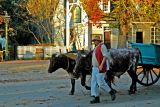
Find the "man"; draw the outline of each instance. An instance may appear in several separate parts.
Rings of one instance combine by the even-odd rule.
[[[2,34],[1,34],[0,38],[0,42],[2,50],[6,49],[5,48],[5,43],[6,41],[4,33]]]
[[[107,62],[107,58],[108,54],[106,46],[102,43],[101,43],[102,41],[99,36],[95,36],[95,38],[91,41],[93,41],[96,47],[95,48],[92,55],[92,72],[91,87],[91,96],[95,97],[90,102],[91,104],[98,103],[100,102],[99,91],[98,89],[99,87],[103,89],[111,95],[111,99],[114,100],[115,100],[116,96],[115,95],[115,91],[112,90],[105,81],[105,74],[107,71],[107,67],[108,69],[106,62]]]

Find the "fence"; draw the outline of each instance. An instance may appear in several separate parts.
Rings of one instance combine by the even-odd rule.
[[[0,62],[3,61],[3,53],[5,52],[1,51],[0,52]]]
[[[66,47],[62,47],[56,46],[58,47],[50,46],[17,46],[17,59],[38,59],[36,60],[42,59],[46,59],[50,58],[53,53],[66,53],[67,51]]]

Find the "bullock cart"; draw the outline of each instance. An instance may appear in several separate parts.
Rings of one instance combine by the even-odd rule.
[[[135,43],[131,42],[130,44],[132,48],[138,48],[140,50],[141,54],[140,60],[139,60],[136,72],[138,80],[137,78],[137,81],[138,83],[145,86],[149,86],[152,85],[158,81],[160,77],[160,45],[156,44],[149,44]]]

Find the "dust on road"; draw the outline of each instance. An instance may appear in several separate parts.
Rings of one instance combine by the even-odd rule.
[[[111,101],[108,93],[104,93],[104,92],[105,91],[101,90],[102,95],[101,96],[101,103],[92,105],[89,102],[91,98],[90,95],[90,91],[85,90],[80,84],[80,80],[77,80],[76,83],[75,95],[72,96],[68,94],[70,90],[71,86],[69,78],[69,76],[66,71],[65,72],[62,68],[51,74],[50,75],[47,71],[49,62],[48,60],[39,60],[41,61],[36,60],[22,61],[19,60],[17,61],[0,62],[0,107],[98,107],[107,107],[105,106],[112,107],[154,107],[159,107],[160,103],[160,80],[155,84],[149,87],[145,87],[138,84],[138,90],[136,94],[134,95],[128,95],[128,91],[129,87],[131,81],[127,74],[122,75],[120,79],[116,78],[115,82],[115,86],[112,86],[118,91],[117,94],[117,98],[115,101]],[[90,77],[88,77],[88,81],[87,81],[89,84]]]

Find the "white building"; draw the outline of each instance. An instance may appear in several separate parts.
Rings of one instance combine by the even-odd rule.
[[[69,49],[70,45],[70,30],[71,28],[76,26],[77,28],[77,32],[76,45],[78,49],[85,48],[85,49],[89,49],[93,48],[91,41],[92,37],[96,35],[100,35],[104,43],[110,48],[117,48],[118,44],[118,40],[119,30],[118,28],[114,28],[110,25],[117,22],[113,20],[105,21],[101,21],[96,23],[102,25],[99,27],[95,26],[91,23],[88,23],[88,18],[79,1],[80,0],[65,0],[66,2],[66,41],[66,45]],[[129,36],[128,40],[133,42],[150,43],[160,43],[160,33],[159,35],[160,29],[156,26],[155,28],[153,25],[154,23],[150,26],[147,25],[148,27],[144,29],[143,27],[144,23],[142,22],[133,22],[131,31],[129,32]],[[72,15],[74,15],[74,10],[71,9],[75,9],[76,11],[76,6],[80,8],[81,10],[80,20],[82,20],[78,23],[72,23],[72,27],[71,25],[72,19]],[[102,10],[106,13],[109,13],[111,10],[111,4],[110,0],[108,0],[108,3],[103,3],[103,0],[102,1],[99,5]],[[149,23],[150,25],[150,22],[144,22],[147,24]]]
[[[77,26],[77,34],[76,45],[78,49],[85,48],[85,49],[89,49],[93,48],[91,41],[92,37],[96,35],[100,35],[102,40],[110,47],[115,48],[117,47],[118,35],[118,29],[110,27],[110,24],[105,21],[101,21],[97,23],[98,25],[98,23],[102,25],[101,27],[94,26],[91,22],[90,24],[88,18],[79,1],[80,0],[66,0],[66,46],[69,47],[70,47],[70,31],[73,26]],[[81,10],[80,20],[82,20],[78,23],[72,23],[72,25],[71,27],[70,22],[72,22],[72,15],[74,15],[74,10],[72,10],[74,7],[75,11],[77,9],[73,6],[78,6]],[[103,0],[102,1],[99,5],[102,10],[104,10],[104,12],[109,13],[110,11],[110,0],[106,3],[104,5]],[[81,29],[80,27],[81,25]]]

